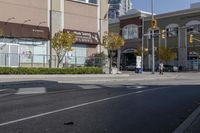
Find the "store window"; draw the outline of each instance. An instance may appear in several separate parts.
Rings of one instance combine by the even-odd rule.
[[[129,24],[131,25],[128,25],[124,27],[123,27],[122,31],[122,35],[124,39],[134,39],[138,38],[138,26],[134,24]]]

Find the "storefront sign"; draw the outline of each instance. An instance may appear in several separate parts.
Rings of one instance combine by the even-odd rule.
[[[76,41],[77,43],[92,44],[99,44],[100,42],[99,37],[97,33],[89,32],[82,31],[70,30],[64,30],[64,32],[73,33],[76,35]]]

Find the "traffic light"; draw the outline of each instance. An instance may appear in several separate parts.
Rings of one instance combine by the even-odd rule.
[[[154,29],[157,27],[157,20],[155,19],[154,18],[151,22],[151,28]]]
[[[164,39],[165,39],[165,30],[162,30],[161,34],[161,38]]]
[[[191,33],[189,36],[189,43],[192,44],[193,42],[193,35]]]

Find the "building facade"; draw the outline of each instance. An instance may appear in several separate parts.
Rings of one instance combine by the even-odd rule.
[[[72,32],[76,35],[76,42],[73,46],[73,51],[67,53],[64,62],[70,64],[84,65],[86,58],[90,56],[95,53],[100,52],[100,39],[99,35],[103,34],[103,32],[108,30],[105,25],[108,25],[107,16],[104,20],[99,18],[106,14],[106,10],[108,10],[108,4],[100,1],[101,0],[33,0],[20,0],[22,1],[14,0],[2,0],[0,3],[0,10],[2,13],[0,16],[0,25],[2,34],[0,44],[0,66],[40,66],[44,67],[49,65],[50,54],[52,54],[52,67],[56,66],[56,56],[54,51],[51,52],[50,42],[50,38],[58,31]]]
[[[32,54],[37,55],[43,54],[48,55],[48,41],[49,37],[48,18],[49,11],[48,10],[48,1],[46,0],[40,1],[42,0],[21,0],[20,3],[16,0],[2,0],[0,3],[0,27],[2,32],[1,36],[0,47],[0,66],[18,66],[20,60],[21,65],[25,65],[30,62],[34,59],[36,64],[40,64],[42,61],[46,62],[47,60],[40,57],[39,56],[31,57]]]
[[[112,32],[120,34],[120,35],[124,38],[125,42],[124,46],[118,52],[118,60],[120,60],[120,63],[122,67],[124,67],[130,65],[135,65],[136,63],[136,57],[135,53],[137,48],[140,48],[142,45],[142,30],[143,22],[144,18],[150,15],[150,13],[134,9],[132,9],[124,15],[120,16],[119,19],[117,19],[110,21],[109,26],[109,31]]]
[[[111,0],[107,1],[109,2],[109,19],[115,19],[122,15],[126,14],[128,11],[132,9],[132,1],[130,0]]]
[[[200,14],[200,7],[196,6],[193,8],[187,9],[179,11],[155,15],[155,19],[157,20],[158,25],[156,29],[155,28],[155,33],[159,33],[155,36],[155,50],[158,50],[161,45],[163,45],[172,49],[176,54],[176,59],[172,61],[167,62],[166,64],[177,66],[182,69],[191,70],[199,70],[200,68],[199,58],[200,50]],[[145,40],[144,47],[145,47],[149,50],[148,56],[145,57],[145,68],[149,68],[150,69],[152,67],[151,60],[152,41],[150,36],[146,36],[144,40]],[[150,27],[151,17],[147,17],[146,19],[145,17],[145,25],[144,30],[147,34],[152,32],[152,31]],[[189,42],[190,35],[194,36],[193,37],[192,43]],[[160,60],[156,58],[156,66],[158,65],[159,61]],[[164,36],[166,36],[162,38],[162,34],[161,36],[162,31],[165,31]]]

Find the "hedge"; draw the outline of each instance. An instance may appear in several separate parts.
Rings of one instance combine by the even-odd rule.
[[[7,67],[0,67],[0,74],[102,74],[103,72],[102,68],[94,67],[85,67],[69,68],[29,68],[21,67],[17,68]]]

